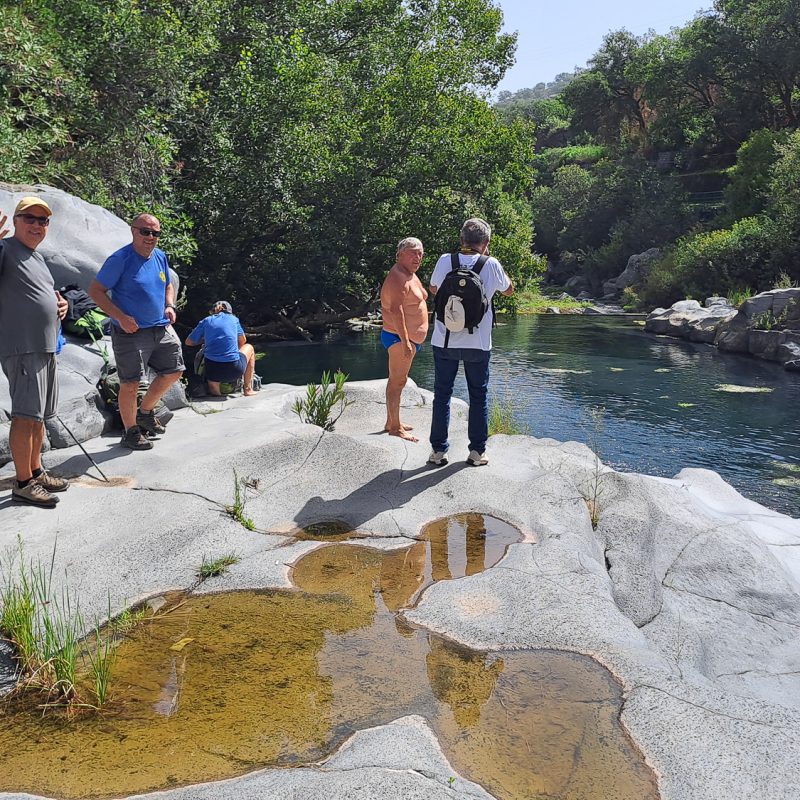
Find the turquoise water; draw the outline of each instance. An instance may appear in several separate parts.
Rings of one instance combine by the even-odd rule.
[[[524,316],[495,328],[490,390],[501,400],[509,397],[533,436],[596,443],[603,461],[618,469],[671,477],[685,466],[714,469],[746,496],[777,510],[800,518],[800,373],[788,373],[775,364],[719,352],[710,346],[646,334],[628,317]],[[386,377],[386,357],[376,331],[337,334],[320,343],[290,343],[270,345],[258,368],[266,381],[299,384],[318,379],[324,369],[342,368],[353,381]],[[432,390],[433,366],[430,345],[426,345],[414,361],[410,375],[419,386]],[[722,384],[773,388],[771,393],[737,394],[715,391]],[[454,392],[466,400],[466,384],[460,375]]]

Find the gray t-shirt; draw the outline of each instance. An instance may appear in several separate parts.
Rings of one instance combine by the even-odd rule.
[[[0,240],[0,356],[17,355],[40,352],[55,353],[58,327],[57,301],[53,278],[41,255],[27,247],[14,237]]]

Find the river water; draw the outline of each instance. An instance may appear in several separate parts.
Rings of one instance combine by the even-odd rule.
[[[617,469],[670,477],[686,466],[714,469],[746,496],[774,509],[800,518],[800,374],[787,372],[777,365],[742,356],[722,353],[710,346],[645,334],[631,317],[558,316],[540,315],[512,319],[495,328],[490,390],[502,402],[511,401],[517,417],[533,436],[585,442],[598,450],[603,461]],[[258,362],[265,381],[298,384],[319,380],[322,370],[341,368],[353,381],[386,377],[386,355],[376,331],[334,334],[323,342],[268,345],[266,358]],[[415,358],[410,377],[421,387],[433,389],[433,360],[429,343]],[[764,387],[773,391],[762,393],[735,393],[717,390],[721,386]],[[454,394],[466,400],[466,385],[460,374]]]

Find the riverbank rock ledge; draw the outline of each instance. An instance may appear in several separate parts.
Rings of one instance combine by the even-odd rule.
[[[290,531],[313,522],[340,519],[362,534],[358,544],[384,548],[408,547],[430,520],[469,511],[493,515],[519,527],[522,535],[496,566],[465,578],[434,583],[404,615],[408,621],[480,650],[543,648],[586,654],[609,668],[624,688],[620,720],[654,772],[662,800],[797,800],[800,761],[800,522],[745,499],[713,472],[686,468],[670,480],[606,468],[584,444],[520,436],[495,435],[488,443],[489,465],[476,470],[467,466],[466,405],[454,400],[451,463],[437,470],[426,465],[428,447],[380,434],[385,420],[383,380],[347,385],[352,404],[331,433],[300,422],[290,408],[304,388],[271,384],[256,396],[221,402],[222,413],[203,415],[190,408],[179,410],[152,452],[131,453],[106,436],[85,444],[112,480],[109,486],[92,477],[87,460],[76,448],[50,451],[47,467],[76,478],[54,512],[10,504],[7,478],[0,499],[0,548],[11,547],[22,532],[27,557],[49,563],[57,539],[53,574],[57,592],[67,569],[71,586],[79,587],[85,620],[177,587],[192,587],[202,557],[235,552],[242,560],[197,592],[289,587],[290,565],[321,543],[295,540]],[[390,725],[361,732],[327,761],[287,770],[267,769],[222,782],[161,792],[161,800],[185,798],[427,798],[488,797],[480,787],[458,778],[423,719],[406,716]],[[403,417],[424,437],[431,420],[431,394],[410,384],[403,393]],[[232,501],[233,472],[250,480],[246,510],[258,530],[250,532],[222,511]],[[556,796],[570,796],[568,769]],[[594,530],[586,501],[592,501],[598,515]]]
[[[645,330],[652,333],[714,344],[721,350],[750,355],[779,363],[788,370],[800,370],[800,289],[778,289],[761,293],[745,301],[738,310],[729,305],[725,298],[709,298],[703,307],[695,300],[678,301],[668,309],[658,308],[649,315],[645,324]]]

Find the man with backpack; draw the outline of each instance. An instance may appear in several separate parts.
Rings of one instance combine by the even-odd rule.
[[[435,296],[435,320],[432,341],[435,368],[434,395],[430,441],[432,448],[428,463],[437,466],[447,464],[448,436],[451,397],[459,362],[463,362],[469,397],[468,433],[470,452],[466,462],[473,466],[483,466],[489,462],[484,453],[488,436],[488,397],[489,365],[492,345],[491,336],[494,319],[492,300],[496,291],[508,297],[513,293],[513,284],[498,260],[488,255],[491,229],[486,221],[472,217],[463,224],[460,235],[461,246],[459,252],[441,255],[435,267],[430,282],[430,293]]]

